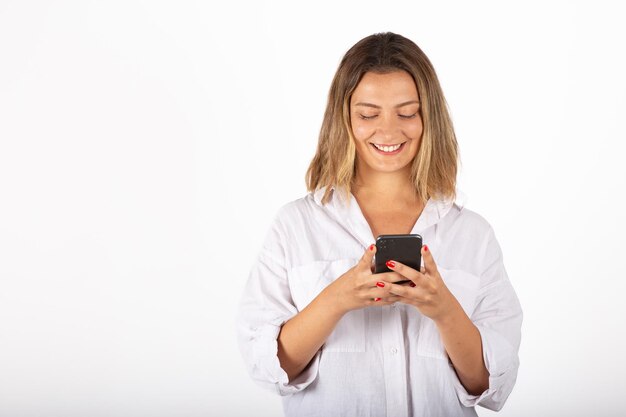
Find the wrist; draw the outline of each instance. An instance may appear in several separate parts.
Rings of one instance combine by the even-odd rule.
[[[441,330],[447,329],[453,327],[458,324],[462,322],[468,318],[459,302],[453,297],[452,298],[449,307],[444,310],[440,315],[433,319],[437,327]]]
[[[328,314],[337,320],[341,319],[349,310],[342,306],[341,302],[340,297],[336,296],[333,291],[331,286],[327,286],[314,300],[314,302],[319,305],[320,308]]]

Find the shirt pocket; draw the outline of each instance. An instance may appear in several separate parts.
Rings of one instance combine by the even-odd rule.
[[[293,301],[299,311],[303,309],[327,286],[342,275],[357,263],[358,259],[349,258],[331,261],[318,261],[293,268],[288,272],[289,285]],[[344,315],[326,341],[322,349],[326,352],[365,352],[365,317],[363,309],[351,311]]]
[[[467,315],[471,317],[476,305],[480,284],[480,278],[477,276],[466,271],[458,269],[447,269],[438,267],[438,270],[448,288],[459,302]],[[439,331],[433,321],[429,317],[422,316],[420,321],[419,330],[419,335],[417,345],[417,353],[422,356],[448,360],[448,357],[440,337]]]

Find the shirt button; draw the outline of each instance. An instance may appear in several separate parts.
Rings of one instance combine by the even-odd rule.
[[[397,354],[398,350],[398,349],[394,347],[395,348],[391,348],[391,353],[393,354]]]

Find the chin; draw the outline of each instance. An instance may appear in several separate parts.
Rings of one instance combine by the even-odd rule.
[[[405,171],[408,173],[411,171],[412,161],[408,161],[407,163],[391,164],[383,164],[374,162],[372,163],[365,163],[369,171],[383,173],[393,173]]]

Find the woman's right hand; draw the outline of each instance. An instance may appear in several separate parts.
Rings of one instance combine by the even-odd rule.
[[[400,300],[400,297],[389,292],[391,283],[407,279],[396,272],[373,274],[372,267],[372,260],[376,251],[375,245],[371,245],[357,264],[326,287],[303,309],[283,325],[278,337],[278,356],[281,366],[285,371],[291,381],[299,375],[308,364],[330,335],[340,319],[349,311],[371,306],[377,306],[388,305]]]
[[[322,291],[322,295],[330,302],[327,304],[332,306],[342,315],[350,311],[370,306],[378,306],[389,305],[399,300],[399,297],[389,292],[390,287],[389,283],[393,283],[407,279],[396,272],[390,272],[374,274],[372,269],[372,261],[376,251],[376,245],[371,245],[366,251],[358,263],[330,284]]]

